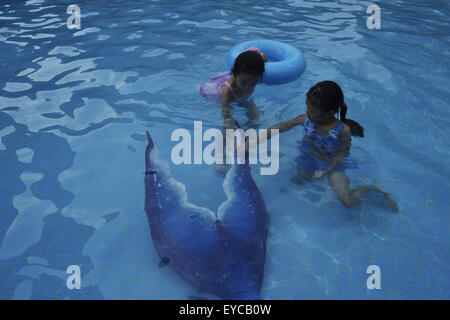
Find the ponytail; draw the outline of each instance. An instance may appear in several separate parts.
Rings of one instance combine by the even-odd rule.
[[[347,111],[347,106],[344,100],[343,104],[340,109],[340,120],[344,122],[345,124],[346,118],[345,118]]]
[[[364,128],[357,122],[351,119],[346,119],[347,107],[346,103],[344,101],[343,104],[340,108],[340,120],[350,126],[352,136],[364,137]]]

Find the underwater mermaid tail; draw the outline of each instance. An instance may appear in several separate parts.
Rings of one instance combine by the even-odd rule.
[[[145,198],[145,208],[154,245],[162,260],[169,264],[178,274],[199,290],[209,292],[223,299],[258,299],[263,280],[269,219],[262,196],[252,178],[248,164],[234,164],[228,172],[223,184],[227,199],[219,208],[218,215],[206,208],[199,207],[189,202],[183,185],[170,176],[167,162],[158,160],[151,135],[147,132],[148,145],[146,149]]]

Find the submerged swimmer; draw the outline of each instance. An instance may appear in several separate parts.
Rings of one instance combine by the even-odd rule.
[[[256,47],[251,47],[239,55],[235,60],[233,67],[230,72],[221,73],[212,78],[207,82],[202,84],[198,87],[199,93],[209,100],[220,104],[223,118],[223,132],[225,135],[225,130],[233,128],[237,126],[237,122],[232,116],[233,107],[231,104],[235,102],[238,106],[246,108],[246,114],[251,124],[260,118],[260,112],[251,97],[257,84],[265,71],[264,64],[268,61],[267,56]],[[216,169],[225,173],[228,168],[225,164],[217,164]]]
[[[250,121],[258,120],[260,116],[260,112],[255,105],[251,97],[257,84],[265,71],[264,64],[267,60],[267,56],[256,47],[252,47],[238,55],[230,72],[221,73],[212,78],[207,82],[200,85],[198,89],[201,95],[211,101],[218,102],[221,106],[222,113],[224,120],[224,128],[232,128],[237,124],[231,114],[232,108],[231,103],[235,102],[240,106],[244,107],[248,110],[246,114]]]

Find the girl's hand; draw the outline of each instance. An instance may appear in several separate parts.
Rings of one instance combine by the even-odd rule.
[[[230,118],[224,119],[223,125],[225,128],[226,129],[233,129],[236,125],[237,127],[237,123],[235,119],[231,117]]]
[[[322,170],[316,170],[314,173],[314,178],[319,179],[325,176],[326,175],[326,171]]]

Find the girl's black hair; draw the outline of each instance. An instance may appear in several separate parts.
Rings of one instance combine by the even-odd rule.
[[[340,87],[335,82],[331,81],[322,81],[310,88],[306,95],[308,101],[312,104],[320,109],[324,112],[332,111],[335,113],[340,112],[340,120],[350,126],[352,136],[364,137],[364,129],[359,123],[355,121],[350,119],[346,119],[347,107],[344,101],[344,96],[342,91]]]
[[[240,54],[235,60],[234,65],[231,71],[234,76],[235,76],[241,73],[246,73],[260,77],[262,76],[265,70],[264,65],[264,60],[258,52],[252,51],[245,51]]]

